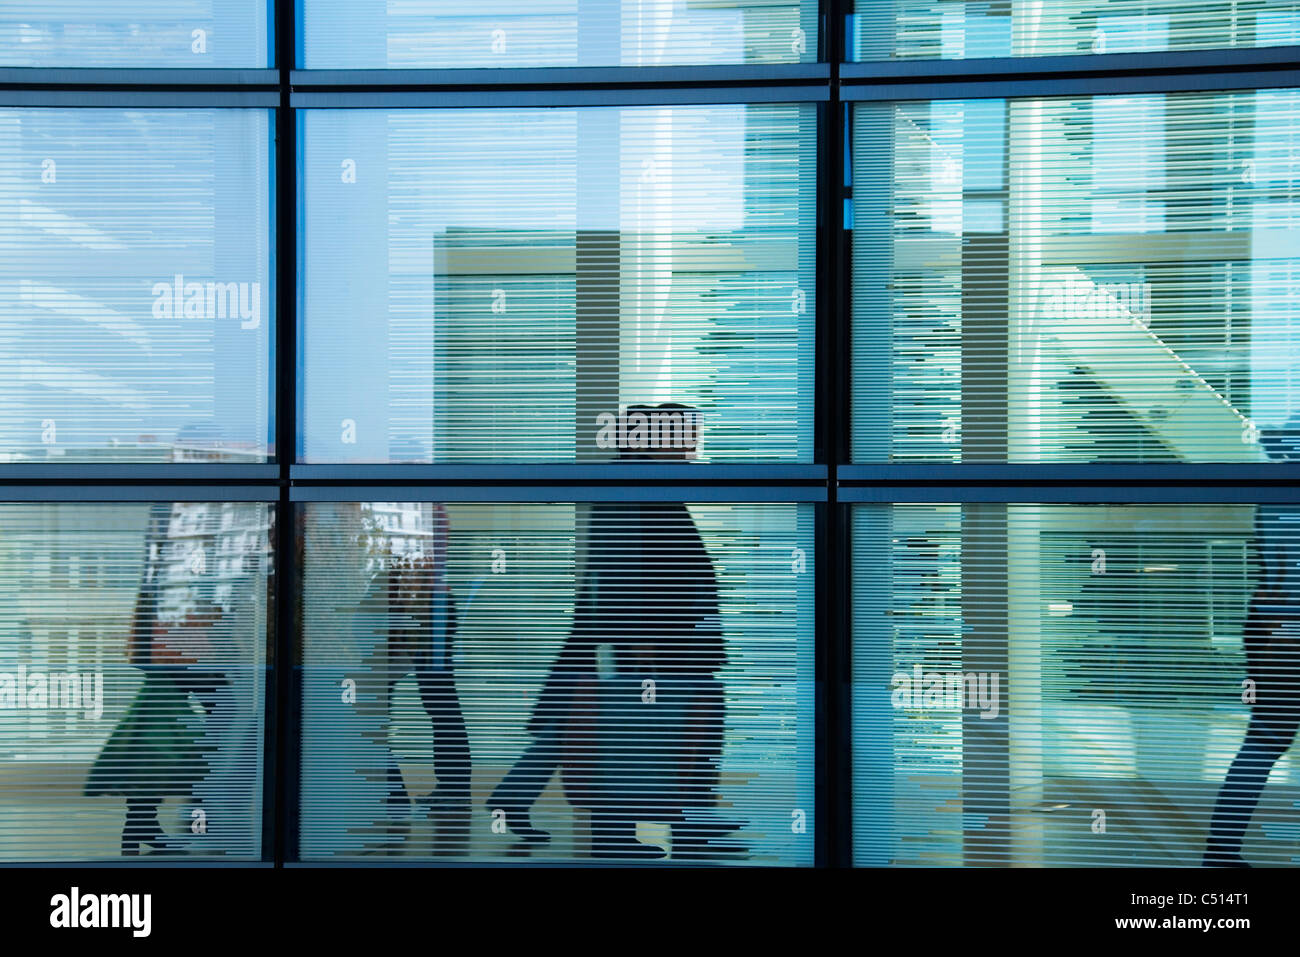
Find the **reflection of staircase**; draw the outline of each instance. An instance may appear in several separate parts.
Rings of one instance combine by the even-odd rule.
[[[1179,459],[1220,462],[1252,462],[1266,459],[1249,420],[1149,328],[1141,315],[1112,288],[1097,284],[1077,267],[1046,268],[1034,318],[1042,338],[1056,348],[1069,363],[1086,370],[1100,387]]]

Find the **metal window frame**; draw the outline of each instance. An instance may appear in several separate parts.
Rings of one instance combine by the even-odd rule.
[[[257,108],[273,110],[275,153],[272,182],[276,293],[274,421],[275,457],[268,463],[0,465],[0,500],[49,502],[262,501],[278,505],[274,632],[269,638],[261,861],[229,866],[301,866],[297,847],[299,694],[295,522],[299,502],[344,500],[551,501],[710,501],[815,503],[815,867],[852,866],[852,818],[850,510],[858,503],[955,502],[1034,502],[1087,504],[1300,502],[1300,465],[1127,465],[871,464],[851,462],[851,230],[845,222],[850,104],[867,101],[1253,89],[1299,85],[1300,46],[994,59],[848,62],[846,29],[855,0],[821,0],[817,63],[639,68],[610,67],[440,70],[299,70],[295,0],[275,0],[271,15],[275,65],[267,69],[0,68],[0,107],[157,108]],[[814,464],[691,465],[609,463],[537,465],[389,465],[297,463],[299,290],[297,281],[299,201],[298,110],[312,108],[518,107],[781,102],[819,103],[815,358]],[[98,862],[92,866],[188,866],[190,862]],[[349,866],[428,866],[428,862],[386,860]]]

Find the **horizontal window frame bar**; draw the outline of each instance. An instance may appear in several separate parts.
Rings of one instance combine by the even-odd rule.
[[[241,860],[232,860],[217,858],[196,858],[188,860],[178,857],[151,860],[144,859],[100,860],[67,859],[38,861],[4,861],[3,870],[40,870],[49,869],[72,870],[94,869],[134,871],[140,869],[202,868],[239,869],[257,869],[274,870],[276,865],[272,861],[255,859]]]
[[[1293,71],[1300,60],[1300,45],[1281,45],[1268,47],[1230,48],[1089,54],[1062,54],[1028,57],[1011,57],[846,61],[839,66],[840,79],[846,83],[866,81],[941,81],[1008,78],[1054,75],[1065,76],[1093,76],[1103,74],[1138,73],[1142,74],[1224,72],[1231,70],[1254,70],[1277,69]]]
[[[47,483],[39,485],[0,485],[0,503],[27,502],[74,503],[111,502],[257,502],[276,503],[280,501],[280,489],[278,485],[185,485],[129,484],[99,485]]]
[[[1132,464],[1114,463],[977,463],[963,464],[943,463],[839,465],[836,478],[842,482],[867,482],[898,485],[916,483],[1038,485],[1052,483],[1086,484],[1099,483],[1132,483],[1212,485],[1216,483],[1276,484],[1283,483],[1300,484],[1300,463],[1205,463]]]
[[[712,105],[743,105],[751,103],[801,103],[830,101],[830,85],[805,86],[753,87],[623,87],[607,89],[472,89],[369,91],[361,90],[297,91],[291,93],[290,104],[293,109],[422,109],[516,107],[561,107]]]
[[[645,67],[582,67],[385,69],[293,69],[289,75],[290,86],[296,90],[316,89],[433,88],[496,87],[531,87],[542,88],[570,86],[595,87],[734,84],[741,85],[764,85],[800,83],[824,83],[830,80],[830,64],[825,62],[790,64],[740,64]]]
[[[188,90],[180,89],[50,89],[24,88],[0,88],[0,107],[107,108],[123,110],[134,109],[186,109],[209,108],[273,109],[280,105],[280,95],[276,90],[222,89]]]
[[[845,102],[994,99],[1059,96],[1125,95],[1192,92],[1227,92],[1300,86],[1300,74],[1293,70],[1208,73],[1090,75],[987,79],[972,79],[965,77],[911,83],[897,82],[856,85],[845,83],[840,87],[840,99]]]
[[[881,485],[837,488],[837,501],[848,503],[903,504],[952,504],[975,503],[1112,505],[1173,504],[1225,505],[1234,504],[1300,504],[1300,486],[1251,486],[1233,485],[1211,486],[1115,486],[1095,485],[1025,486]]]
[[[296,503],[325,502],[369,502],[374,501],[417,502],[552,503],[558,504],[613,501],[711,503],[819,503],[828,501],[828,489],[820,486],[730,486],[562,485],[550,486],[528,485],[470,485],[380,486],[294,485],[289,488],[289,500]]]
[[[2,66],[0,70],[0,87],[115,87],[151,88],[202,87],[237,88],[252,87],[277,88],[280,82],[280,70],[272,68],[185,69],[181,68],[136,68],[22,67]]]
[[[275,481],[279,479],[281,466],[273,463],[70,463],[63,465],[43,463],[17,465],[9,464],[0,465],[0,483],[19,483],[40,481],[167,482],[182,480],[206,480],[212,482],[232,480],[257,481]]]
[[[428,464],[406,465],[374,464],[295,464],[290,467],[290,478],[296,481],[379,482],[401,484],[412,481],[473,482],[559,482],[583,484],[610,481],[703,482],[708,481],[827,482],[829,473],[828,466],[801,464],[707,464],[610,462],[578,464]]]

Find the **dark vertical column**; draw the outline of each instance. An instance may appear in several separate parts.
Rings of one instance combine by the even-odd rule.
[[[996,116],[989,116],[986,105],[968,114],[964,135],[963,234],[961,244],[962,365],[961,370],[961,462],[1006,462],[1008,451],[1009,245],[1007,228],[1005,108]],[[1010,781],[1008,720],[1006,706],[1009,653],[1009,599],[1006,504],[964,504],[962,510],[962,672],[998,675],[1000,704],[996,719],[982,718],[978,709],[964,707],[962,713],[963,747],[962,805],[963,809],[963,854],[966,865],[1003,865],[1009,862]]]
[[[578,229],[576,236],[575,318],[576,358],[575,459],[580,462],[606,460],[614,454],[612,450],[599,449],[596,444],[597,416],[605,412],[617,414],[619,410],[620,236],[617,230]]]
[[[620,110],[609,108],[577,110],[575,277],[575,413],[574,458],[577,463],[609,460],[617,453],[596,447],[597,416],[603,413],[619,414],[619,361],[621,249]],[[578,64],[619,64],[621,57],[621,29],[619,6],[599,0],[578,0]],[[581,588],[586,562],[590,506],[579,502],[575,507],[575,587]],[[575,824],[575,851],[581,839],[577,835],[585,828],[590,841],[590,822],[584,817]]]
[[[1008,448],[1008,398],[1009,294],[1008,237],[1004,227],[1001,231],[963,235],[961,246],[962,317],[961,346],[961,459],[962,463],[1006,461]]]

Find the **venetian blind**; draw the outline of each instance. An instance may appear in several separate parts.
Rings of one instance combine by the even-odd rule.
[[[853,518],[855,861],[860,864],[930,866],[1200,866],[1208,845],[1261,866],[1295,863],[1300,847],[1292,815],[1300,771],[1285,751],[1300,719],[1300,510],[1294,506],[940,504],[856,507]]]
[[[0,504],[0,751],[0,858],[9,861],[74,861],[137,857],[258,859],[261,852],[262,767],[272,523],[271,507],[263,504],[186,502],[142,504]]]
[[[537,504],[324,503],[303,506],[303,671],[301,855],[306,860],[380,856],[491,861],[667,861],[679,863],[810,864],[813,845],[813,579],[811,506],[606,502]]]
[[[855,109],[853,171],[854,456],[856,461],[1185,462],[1264,462],[1270,433],[1286,428],[1300,409],[1300,341],[1291,304],[1300,290],[1300,167],[1297,163],[1297,90],[872,104]]]

